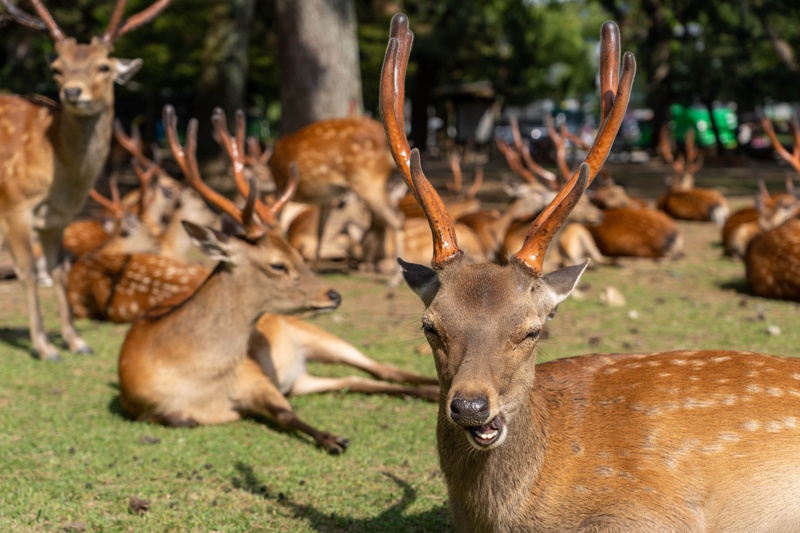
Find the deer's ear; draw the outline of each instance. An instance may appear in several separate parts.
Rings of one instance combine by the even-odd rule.
[[[434,270],[428,267],[422,265],[406,262],[399,258],[397,260],[402,269],[403,276],[410,288],[422,299],[426,306],[430,305],[438,291],[440,285],[438,276]]]
[[[233,246],[230,236],[208,227],[199,225],[185,220],[182,223],[185,230],[188,234],[195,245],[199,247],[212,260],[229,263],[233,262],[232,256]]]
[[[125,59],[115,58],[116,66],[116,74],[115,82],[121,85],[125,85],[142,66],[143,64],[142,59]]]
[[[546,290],[550,297],[550,301],[545,310],[548,317],[554,316],[557,306],[568,297],[577,285],[583,273],[588,266],[589,260],[584,263],[559,269],[544,276],[540,279],[541,284]]]

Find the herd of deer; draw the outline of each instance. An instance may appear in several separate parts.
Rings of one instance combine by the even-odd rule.
[[[197,120],[190,120],[182,146],[174,110],[167,105],[163,118],[170,150],[190,188],[167,175],[157,154],[150,160],[135,129],[129,137],[113,117],[113,82],[125,83],[142,65],[110,56],[114,40],[157,16],[170,2],[159,0],[124,21],[125,0],[118,0],[105,34],[86,45],[65,36],[40,0],[30,0],[39,18],[1,0],[9,16],[23,25],[49,32],[57,52],[51,65],[61,104],[38,98],[0,95],[0,226],[28,300],[32,346],[42,360],[60,357],[45,335],[37,297],[36,239],[57,293],[63,338],[72,352],[91,353],[72,325],[72,315],[132,323],[119,355],[120,401],[133,418],[173,426],[226,423],[249,413],[266,414],[287,429],[305,432],[330,453],[343,453],[350,441],[307,425],[294,412],[285,396],[334,390],[411,395],[439,403],[437,442],[457,531],[795,531],[800,529],[800,409],[800,360],[736,351],[690,351],[582,356],[536,365],[535,347],[545,323],[575,288],[591,259],[604,264],[607,257],[675,257],[683,253],[681,235],[672,217],[722,223],[726,253],[744,258],[749,282],[758,294],[800,300],[800,205],[793,190],[771,196],[762,185],[756,207],[728,215],[726,200],[716,191],[694,188],[692,175],[700,165],[691,132],[686,139],[686,156],[673,157],[669,140],[662,135],[661,150],[676,172],[656,211],[615,184],[603,167],[626,111],[635,71],[633,54],[620,55],[619,29],[609,21],[601,29],[600,78],[601,126],[592,146],[551,123],[560,177],[536,164],[513,123],[513,143],[497,143],[510,168],[526,182],[506,188],[515,199],[504,212],[482,209],[475,196],[484,174],[477,168],[473,187],[463,195],[460,161],[452,160],[452,198],[444,201],[423,174],[419,151],[408,146],[403,108],[405,75],[414,37],[403,14],[394,16],[380,81],[380,106],[383,123],[355,116],[316,123],[280,140],[271,153],[245,137],[244,114],[237,113],[233,135],[221,110],[212,115],[215,138],[227,154],[239,201],[230,200],[205,183],[196,157]],[[342,299],[307,263],[354,257],[395,275],[383,260],[398,257],[401,275],[426,306],[421,323],[435,359],[437,378],[421,376],[370,359],[347,342],[290,315],[309,310],[334,310]],[[109,199],[92,189],[111,148],[112,133],[131,156],[141,187],[122,198],[112,178]],[[351,365],[376,377],[319,378],[306,372],[306,360]],[[792,123],[793,154],[786,152],[766,119],[764,125],[779,154],[800,172],[800,127]],[[71,221],[89,196],[105,207],[105,220]],[[585,160],[571,173],[565,157],[565,139],[585,148]],[[217,265],[212,269],[188,263],[186,256],[193,242]],[[407,187],[386,188],[393,169],[398,168]],[[601,171],[603,182],[590,194],[585,191]],[[271,195],[262,201],[258,183]]]

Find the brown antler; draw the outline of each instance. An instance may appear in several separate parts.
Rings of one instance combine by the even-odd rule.
[[[789,124],[793,140],[793,150],[791,154],[787,151],[779,141],[775,133],[772,121],[766,117],[762,117],[761,121],[762,127],[769,137],[776,152],[799,173],[800,171],[800,127],[798,127],[796,117],[793,117]]]
[[[540,276],[543,272],[544,255],[548,245],[584,191],[591,183],[606,159],[616,136],[627,108],[636,67],[634,55],[627,52],[623,59],[623,68],[614,101],[582,165],[534,222],[521,249],[512,258],[515,262],[527,268],[533,275]],[[604,41],[612,32],[605,31],[605,25],[601,36],[601,51],[610,47]],[[601,73],[608,68],[603,63],[607,58],[607,54],[601,54]]]
[[[157,0],[147,8],[121,22],[127,2],[127,0],[118,0],[115,7],[108,25],[104,33],[100,39],[103,43],[110,45],[123,35],[150,21],[163,11],[169,4],[171,0]]]
[[[431,263],[434,268],[441,268],[464,254],[457,246],[455,227],[441,199],[422,172],[418,149],[410,151],[404,128],[403,110],[404,92],[404,81],[413,35],[408,26],[408,18],[402,14],[396,14],[392,20],[389,40],[381,74],[380,106],[384,124],[392,153],[399,169],[426,216],[433,235],[433,257]]]
[[[467,192],[466,197],[471,199],[475,197],[480,189],[482,185],[484,177],[484,172],[482,166],[477,166],[475,169],[475,176],[472,184],[470,188]]]
[[[694,128],[689,128],[685,135],[685,144],[686,158],[687,172],[693,174],[700,170],[703,164],[703,159],[702,152],[696,148],[695,141],[696,133]]]
[[[536,181],[535,175],[524,166],[520,154],[511,146],[499,139],[497,139],[496,144],[499,150],[506,160],[510,169],[529,183],[535,183]]]
[[[564,137],[572,142],[581,149],[588,151],[590,147],[581,137],[569,131],[565,123],[561,124],[560,133],[562,137]],[[614,185],[615,183],[609,171],[603,166],[599,171],[603,181],[603,184],[608,185]],[[613,97],[610,102],[613,106]]]
[[[459,194],[462,188],[463,176],[460,164],[460,156],[457,154],[450,158],[450,166],[453,177],[453,181],[447,181],[446,186],[453,194]]]
[[[549,134],[554,144],[556,151],[556,157],[558,166],[564,180],[568,180],[571,175],[566,159],[565,143],[563,138],[555,129],[553,117],[549,114],[546,117],[546,122]]]
[[[601,27],[600,70],[601,121],[604,121],[610,112],[614,102],[619,81],[620,45],[620,33],[617,24],[612,21],[608,21]]]
[[[120,200],[120,196],[116,176],[112,176],[109,180],[109,187],[111,195],[111,199],[110,200],[102,195],[94,188],[89,191],[89,195],[93,200],[101,205],[111,212],[115,216],[121,216],[124,210]]]
[[[146,216],[146,210],[155,199],[154,195],[149,194],[153,178],[159,169],[155,162],[151,162],[146,168],[138,159],[133,159],[132,165],[140,183],[139,213],[143,220]]]
[[[68,38],[59,27],[50,13],[40,0],[30,0],[33,6],[40,18],[35,17],[27,13],[19,8],[9,0],[0,0],[0,1],[12,19],[20,24],[40,31],[44,31],[48,32],[51,38],[56,44]]]
[[[249,197],[250,193],[250,185],[244,176],[245,156],[244,152],[245,130],[245,117],[242,110],[236,110],[236,119],[237,131],[234,137],[228,129],[226,116],[223,110],[218,107],[213,110],[212,121],[215,132],[215,140],[226,150],[233,165],[233,175],[237,188],[242,196]],[[272,228],[278,224],[277,215],[288,200],[280,200],[289,193],[289,199],[293,196],[299,178],[295,167],[282,196],[275,202],[269,206],[264,205],[256,196],[254,206],[256,211],[263,222]]]
[[[523,147],[518,122],[516,117],[510,117],[510,124],[514,146],[528,170],[534,175],[545,181],[552,189],[557,190],[559,187],[559,182],[556,175],[536,163],[532,157],[529,149],[527,145]]]
[[[243,210],[239,210],[230,200],[213,190],[202,180],[196,158],[197,134],[198,123],[196,119],[190,119],[187,129],[185,149],[180,143],[177,131],[177,120],[174,109],[171,105],[166,105],[163,111],[163,120],[169,144],[174,157],[181,168],[188,182],[210,203],[229,215],[244,227],[249,237],[256,238],[264,234],[264,229],[252,215],[255,202],[255,194],[247,194],[247,204]]]
[[[272,150],[268,148],[264,148],[263,151],[259,140],[253,136],[249,136],[247,139],[245,161],[248,166],[256,166],[258,165],[263,166],[267,164],[272,154]]]

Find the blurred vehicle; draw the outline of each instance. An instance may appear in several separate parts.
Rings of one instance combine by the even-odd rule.
[[[682,143],[687,130],[692,127],[696,132],[696,143],[701,147],[716,146],[716,141],[711,122],[711,116],[706,106],[697,104],[687,107],[680,104],[671,104],[670,109],[671,118],[674,123],[673,136]],[[737,133],[738,121],[735,110],[725,106],[718,106],[713,109],[713,119],[719,133],[720,141],[725,149],[735,149],[737,145]]]

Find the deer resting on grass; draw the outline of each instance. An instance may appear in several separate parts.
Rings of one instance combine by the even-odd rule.
[[[91,349],[74,329],[65,291],[66,275],[61,249],[63,230],[83,205],[109,154],[114,110],[114,83],[125,84],[143,65],[140,59],[129,60],[112,57],[113,43],[124,34],[151,20],[167,7],[170,0],[158,0],[142,11],[122,21],[126,0],[118,0],[107,28],[102,36],[93,38],[89,44],[80,44],[65,35],[40,0],[30,0],[39,18],[20,10],[11,0],[0,0],[10,17],[22,25],[48,32],[54,43],[56,55],[50,66],[59,90],[60,105],[42,98],[29,98],[13,95],[0,95],[0,230],[14,259],[16,274],[25,287],[33,349],[40,359],[55,360],[61,357],[48,339],[43,325],[35,280],[35,261],[31,243],[32,232],[36,229],[51,274],[58,303],[62,335],[70,350],[79,353],[91,353]]]
[[[617,91],[601,77],[603,99],[607,99],[598,136],[580,168],[531,227],[527,240],[509,265],[466,265],[453,233],[453,225],[439,197],[423,174],[417,150],[410,151],[402,127],[403,80],[413,37],[404,14],[394,16],[381,79],[381,110],[396,162],[427,215],[434,238],[432,267],[402,263],[405,279],[426,305],[421,324],[434,355],[441,388],[437,433],[438,451],[456,531],[617,532],[709,532],[800,531],[800,360],[734,351],[682,351],[648,354],[589,355],[535,365],[537,340],[544,324],[575,287],[586,265],[573,266],[545,274],[541,268],[548,243],[604,162],[626,109],[635,68],[634,56],[626,53]],[[615,69],[620,56],[607,53],[610,44],[603,38],[600,56]]]

